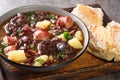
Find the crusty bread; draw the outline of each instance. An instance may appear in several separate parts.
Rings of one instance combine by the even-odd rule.
[[[112,48],[113,48],[117,51],[115,51],[116,53],[114,57],[115,62],[116,61],[120,61],[120,24],[114,21],[111,21],[111,22],[107,24],[106,29],[107,29],[109,33],[111,38]]]
[[[89,28],[90,36],[90,43],[88,49],[89,52],[94,55],[100,58],[110,61],[114,59],[114,61],[120,61],[120,42],[119,44],[120,40],[120,24],[114,21],[113,21],[109,23],[108,23],[106,28],[102,27],[103,26],[99,27],[95,27],[95,29],[93,28]]]
[[[110,35],[108,30],[102,26],[96,27],[96,26],[93,28],[89,28],[90,36],[90,41],[88,49],[89,52],[94,55],[100,58],[110,61],[114,59],[116,60],[114,61],[118,61],[115,59],[115,57],[117,53],[117,51],[115,47],[114,49],[112,38],[111,40],[111,35]]]
[[[93,8],[89,6],[86,6],[82,4],[78,4],[76,8],[75,7],[71,13],[76,15],[77,16],[81,19],[83,20],[83,21],[87,26],[94,25],[94,24],[98,26],[103,24],[103,13],[101,9],[102,8]]]
[[[119,49],[120,52],[120,24],[114,21],[111,21],[111,22],[107,24],[106,28],[108,31],[111,37],[111,40],[113,41],[111,41],[114,47]]]
[[[111,48],[112,50],[112,45],[109,39],[110,38],[110,34],[109,36],[107,29],[102,26],[96,27],[98,26],[91,26],[91,28],[89,28],[90,38],[90,40],[88,50],[90,53],[100,58],[105,59],[109,61],[113,59],[114,55],[111,54],[113,54]]]
[[[88,48],[88,51],[92,54],[98,57],[109,61],[113,60],[116,61],[120,61],[120,42],[119,44],[120,38],[120,24],[114,21],[113,21],[109,23],[108,23],[107,27],[104,27],[103,24],[103,13],[101,9],[99,8],[93,8],[89,6],[81,5],[83,4],[78,4],[76,8],[73,9],[72,14],[76,15],[78,17],[86,24],[90,34],[90,40]]]

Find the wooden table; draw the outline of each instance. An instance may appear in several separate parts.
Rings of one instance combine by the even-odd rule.
[[[107,15],[108,15],[111,20],[116,20],[114,21],[120,22],[120,13],[119,15],[120,11],[120,7],[119,9],[120,4],[120,0],[13,0],[15,1],[11,0],[4,0],[0,1],[0,15],[1,15],[9,10],[10,10],[16,7],[27,5],[35,4],[50,5],[56,6],[62,8],[67,8],[77,6],[75,5],[79,3],[88,4],[92,4],[96,3],[101,5],[101,6],[104,10]],[[120,77],[119,77],[115,74],[120,74],[120,72],[116,73],[115,73],[108,75],[107,76],[107,77],[103,76],[96,78],[92,78],[87,80],[98,80],[96,79],[103,80],[119,80],[120,78]],[[2,80],[2,75],[0,72],[0,80]],[[0,71],[1,73],[1,69]],[[111,77],[113,78],[110,78]]]

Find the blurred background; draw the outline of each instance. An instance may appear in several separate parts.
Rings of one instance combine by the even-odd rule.
[[[78,5],[79,3],[86,4],[92,4],[96,3],[101,5],[101,6],[109,17],[111,17],[109,18],[118,22],[120,22],[120,17],[117,16],[120,16],[119,11],[120,13],[120,0],[0,0],[0,15],[1,15],[7,11],[8,11],[16,7],[27,5],[38,4],[44,5],[48,5],[55,6],[60,8],[75,7],[77,3]],[[119,13],[113,13],[117,11]],[[110,9],[106,8],[108,7],[112,9]]]

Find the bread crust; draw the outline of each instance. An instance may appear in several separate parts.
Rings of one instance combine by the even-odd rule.
[[[77,16],[81,19],[82,19],[84,23],[88,26],[93,25],[97,25],[98,26],[103,24],[103,17],[104,15],[101,8],[93,8],[89,6],[86,6],[82,4],[78,4],[76,8],[75,7],[71,13],[75,14]],[[80,13],[80,14],[79,15],[79,13]]]

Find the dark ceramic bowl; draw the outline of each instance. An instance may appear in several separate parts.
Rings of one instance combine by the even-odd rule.
[[[8,59],[3,56],[5,55],[0,55],[0,59],[4,60],[10,64],[18,68],[23,69],[29,71],[35,72],[39,72],[50,71],[58,69],[68,64],[78,58],[86,49],[88,45],[89,39],[89,34],[87,29],[83,22],[75,16],[70,13],[58,8],[50,6],[42,5],[28,5],[30,6],[25,6],[13,9],[14,10],[9,11],[0,17],[0,24],[1,24],[8,19],[13,16],[17,13],[31,11],[46,11],[62,15],[67,16],[69,16],[78,24],[82,31],[84,36],[84,46],[82,50],[75,56],[71,59],[60,64],[53,66],[42,67],[32,66],[28,66],[20,64],[13,62]]]

